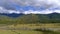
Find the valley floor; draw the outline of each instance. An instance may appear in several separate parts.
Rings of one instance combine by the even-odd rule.
[[[51,24],[18,24],[14,25],[13,23],[13,25],[9,25],[1,24],[0,27],[0,34],[42,34],[46,33],[47,34],[47,33],[53,34],[51,33],[50,32],[48,33],[48,31],[49,30],[53,32],[54,34],[58,34],[56,33],[54,32],[59,32],[57,33],[60,34],[59,31],[60,33],[60,23],[53,23],[55,24],[49,23]],[[40,31],[36,31],[35,29],[40,29]],[[47,31],[45,32],[46,29]],[[42,29],[43,31],[41,31]]]

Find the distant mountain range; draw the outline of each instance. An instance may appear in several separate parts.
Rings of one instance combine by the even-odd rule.
[[[0,13],[0,15],[2,15],[10,17],[18,17],[24,15],[26,15],[21,13],[19,14],[14,13],[10,14],[4,13]],[[53,17],[55,14],[56,16],[60,15],[60,13],[53,13],[49,14],[38,14],[41,15],[46,15],[50,17]]]
[[[26,23],[60,23],[60,13],[56,13],[46,14],[14,14],[16,13],[10,14],[6,14],[2,13],[4,14],[0,13],[0,24],[6,24],[4,23],[11,24],[16,23],[14,24],[19,23],[21,24],[22,22],[23,24]]]
[[[30,22],[30,23],[60,23],[60,14],[59,13],[51,13],[51,14],[28,14],[22,17],[21,17],[21,21],[28,23]],[[27,22],[26,21],[27,21]]]
[[[25,14],[20,13],[22,14],[11,13],[13,14],[1,13],[0,14],[1,15],[2,15],[10,17],[18,17],[23,15]]]

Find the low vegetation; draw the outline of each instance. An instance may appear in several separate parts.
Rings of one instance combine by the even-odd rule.
[[[6,16],[1,15],[3,16],[0,15],[0,34],[56,34],[60,34],[60,28],[59,30],[60,26],[60,18],[59,13],[57,17],[57,15],[50,14],[52,15],[44,15],[32,14],[28,14],[30,15],[25,15],[15,18],[10,17]],[[59,16],[59,17],[58,18],[58,16]],[[49,31],[49,29],[50,29],[50,30]],[[5,33],[3,33],[3,32],[4,32]]]
[[[60,23],[60,15],[59,17],[60,14],[54,15],[53,14],[47,15],[35,14],[27,14],[29,15],[25,15],[15,18],[6,16],[0,15],[0,24],[31,24],[44,23]]]

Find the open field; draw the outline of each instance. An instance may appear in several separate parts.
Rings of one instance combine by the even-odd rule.
[[[10,30],[0,30],[0,34],[42,34],[42,32],[33,31],[21,30],[12,31]]]
[[[3,26],[1,23],[0,28],[0,34],[44,34],[44,33],[49,34],[50,33],[51,34],[60,34],[60,23],[53,23],[55,24],[49,23],[51,24],[19,24],[7,25],[3,24]],[[36,31],[34,30],[37,29],[41,29],[40,31]],[[49,30],[53,32],[50,32],[48,33],[48,29]],[[45,32],[46,29],[47,31]],[[41,30],[42,30],[43,30],[42,32]]]
[[[48,24],[22,24],[12,25],[8,25],[9,28],[28,28],[32,29],[39,28],[60,28],[60,23],[50,24],[52,23]]]
[[[17,30],[13,31],[9,30],[0,30],[0,34],[60,34],[60,32],[54,32],[53,31],[51,32],[46,31],[48,32],[36,31],[30,30],[32,31],[26,30]]]

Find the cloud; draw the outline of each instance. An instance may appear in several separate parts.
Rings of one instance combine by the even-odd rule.
[[[5,13],[10,14],[14,13],[19,14],[21,13],[26,14],[48,14],[56,12],[56,13],[60,13],[60,10],[56,9],[58,10],[48,10],[50,9],[43,10],[39,11],[41,10],[30,10],[24,11],[21,9],[20,11],[12,10],[8,10],[2,7],[0,7],[0,13]]]
[[[39,11],[29,10],[22,13],[25,14],[48,14],[53,13],[53,11],[47,10]]]
[[[32,10],[24,11],[23,14],[49,14],[53,13],[57,12],[55,13],[60,13],[60,10],[51,10],[45,9],[47,10],[37,11]]]
[[[19,6],[31,6],[39,8],[37,7],[43,7],[47,9],[49,8],[53,8],[60,7],[60,0],[1,0],[0,2],[0,6],[2,6],[6,8],[7,9],[17,10],[16,9],[16,7]]]
[[[26,14],[33,13],[36,14],[37,13],[37,14],[49,14],[49,13],[57,12],[57,13],[60,13],[60,0],[0,0],[0,13],[21,13],[22,12]],[[24,9],[25,6],[26,8]],[[27,5],[28,7],[26,7]],[[28,8],[29,7],[29,8]],[[27,8],[28,8],[28,9]],[[21,10],[22,9],[22,10]]]
[[[8,14],[15,13],[19,14],[21,12],[13,10],[8,10],[2,7],[0,7],[0,13],[7,13]]]

